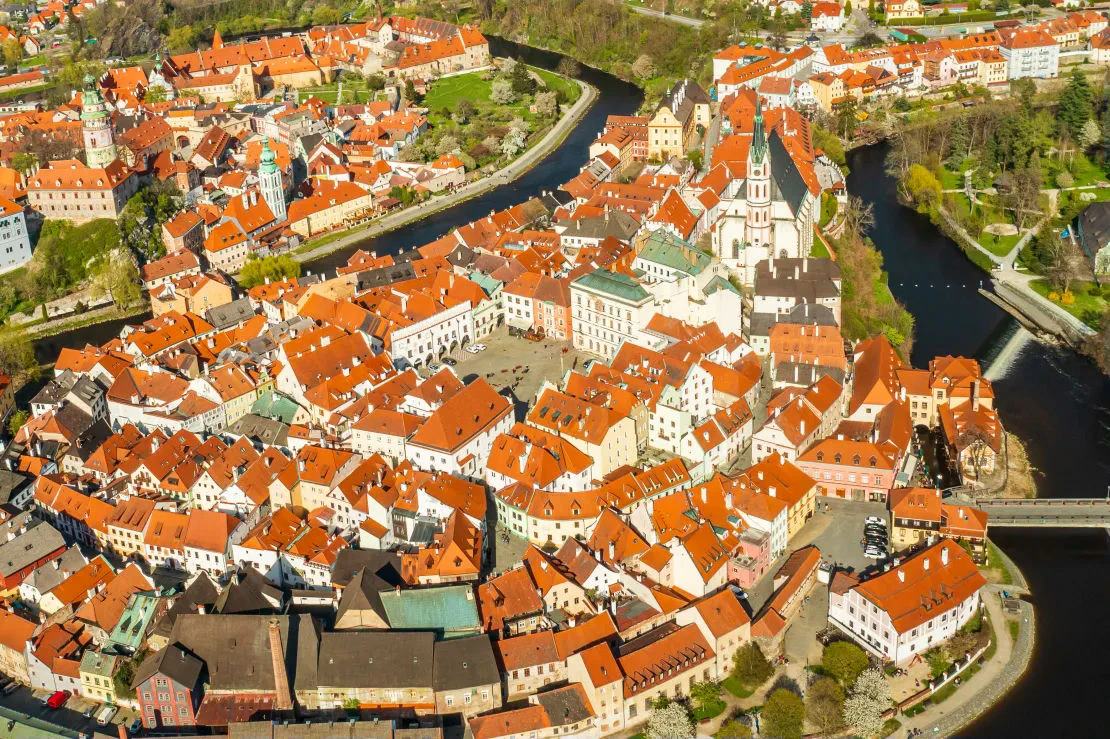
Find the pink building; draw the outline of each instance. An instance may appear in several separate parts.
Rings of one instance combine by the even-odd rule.
[[[740,541],[739,545],[727,564],[727,578],[729,582],[745,589],[752,587],[767,571],[771,562],[770,533],[752,528],[748,528],[739,537]]]

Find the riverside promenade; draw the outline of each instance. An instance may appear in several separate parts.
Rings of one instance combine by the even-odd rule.
[[[520,156],[501,169],[487,176],[472,182],[451,193],[433,196],[427,200],[370,222],[367,226],[357,228],[319,246],[291,255],[299,262],[309,262],[363,241],[369,238],[381,235],[451,207],[513,181],[528,171],[556,149],[582,119],[598,98],[598,89],[580,80],[575,80],[582,92],[578,99],[542,139]],[[311,241],[306,245],[311,248]]]

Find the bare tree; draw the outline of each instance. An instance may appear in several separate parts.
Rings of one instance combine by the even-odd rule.
[[[982,471],[994,453],[990,443],[990,436],[982,429],[975,425],[969,425],[957,438],[956,445],[966,464],[970,464],[974,472],[974,476],[977,480],[981,478]]]

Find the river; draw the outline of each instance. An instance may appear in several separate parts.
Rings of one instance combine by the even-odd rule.
[[[1050,497],[1103,496],[1110,490],[1110,384],[1089,362],[1068,351],[1014,338],[1017,323],[975,291],[985,276],[923,217],[897,203],[894,182],[882,172],[886,147],[879,145],[850,153],[848,190],[875,206],[875,225],[871,235],[883,255],[893,292],[917,318],[913,365],[923,368],[936,355],[962,354],[979,358],[986,364],[1001,354],[1000,366],[992,368],[1002,422],[1025,441],[1031,462],[1041,472],[1040,495]],[[1110,602],[1110,559],[1105,532],[1030,531],[1010,530],[991,535],[1022,569],[1033,590],[1038,614],[1037,648],[1028,676],[996,707],[961,734],[968,736],[1086,736],[1100,733],[1093,709],[1103,699],[1104,665],[1110,662],[1110,645],[1097,625]],[[583,68],[582,79],[598,88],[601,96],[577,129],[553,153],[517,181],[415,223],[308,263],[307,269],[330,271],[343,264],[356,248],[394,254],[431,241],[472,220],[517,203],[545,189],[555,189],[579,172],[589,145],[609,114],[632,114],[643,100],[639,89],[600,71]],[[52,361],[61,347],[102,343],[118,335],[122,321],[83,328],[36,343],[40,361]],[[519,56],[531,64],[553,69],[560,59],[558,55],[490,38],[494,54]]]
[[[927,218],[897,203],[895,182],[883,172],[884,144],[853,151],[849,156],[848,190],[874,206],[875,224],[870,235],[882,254],[893,293],[917,319],[912,362],[924,368],[932,357],[951,353],[977,357],[986,365],[998,356],[1000,366],[991,367],[1002,424],[1024,441],[1031,462],[1038,471],[1038,494],[1044,497],[1102,497],[1110,492],[1110,381],[1085,359],[1068,350],[1049,347],[1021,335],[1004,351],[1019,328],[1014,320],[976,292],[984,274],[968,261],[956,245],[940,234]],[[1110,603],[1110,553],[1106,531],[1085,531],[1005,529],[992,532],[992,538],[1015,560],[1030,584],[1038,618],[1035,653],[1026,677],[995,707],[963,731],[960,736],[1091,736],[1101,732],[1102,723],[1093,707],[1104,699],[1104,666],[1110,659],[1110,646],[1099,624]]]

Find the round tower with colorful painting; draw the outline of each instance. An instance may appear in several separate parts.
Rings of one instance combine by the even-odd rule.
[[[118,158],[111,125],[111,116],[108,108],[92,75],[86,75],[82,95],[82,132],[87,166],[91,168],[103,168]]]
[[[285,189],[281,170],[277,165],[275,155],[270,147],[268,138],[264,138],[262,151],[260,157],[259,180],[262,197],[269,207],[275,219],[279,222],[286,219]]]

